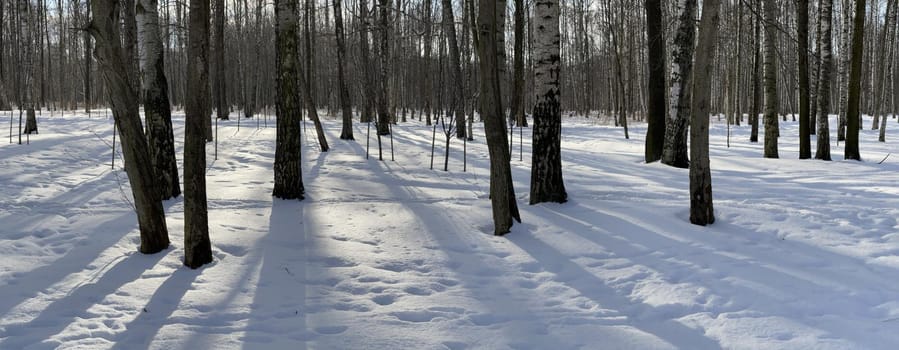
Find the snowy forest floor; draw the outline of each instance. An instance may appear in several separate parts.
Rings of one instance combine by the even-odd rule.
[[[304,143],[303,175],[307,193],[305,201],[284,201],[271,198],[275,120],[258,129],[254,120],[220,122],[217,161],[209,144],[207,176],[210,226],[215,262],[196,271],[183,267],[183,203],[180,198],[165,202],[172,248],[150,256],[135,252],[140,239],[120,156],[111,171],[112,122],[108,118],[80,114],[48,118],[46,112],[28,146],[0,143],[0,349],[84,348],[89,349],[624,349],[891,349],[899,342],[899,153],[878,164],[889,152],[896,153],[896,132],[888,132],[889,143],[876,143],[876,131],[861,132],[863,162],[842,161],[842,145],[833,147],[834,161],[798,160],[797,122],[782,122],[780,159],[762,159],[762,144],[748,143],[749,126],[734,127],[730,148],[726,147],[726,126],[713,117],[711,144],[716,223],[705,228],[689,224],[687,170],[642,162],[645,124],[634,124],[626,141],[620,128],[593,124],[594,119],[566,118],[563,128],[564,175],[570,202],[527,206],[531,129],[524,129],[524,161],[519,160],[519,131],[515,129],[513,175],[523,221],[504,237],[493,237],[489,200],[486,151],[481,124],[475,125],[475,140],[468,143],[468,172],[462,172],[462,142],[453,138],[449,172],[429,170],[431,129],[416,121],[394,126],[395,161],[378,161],[376,140],[372,138],[372,159],[365,160],[365,124],[355,123],[356,142],[339,141],[340,122],[327,118],[324,123],[332,151],[319,154],[311,122]],[[174,119],[179,161],[183,142],[183,113]],[[438,128],[435,168],[442,168],[443,137]]]

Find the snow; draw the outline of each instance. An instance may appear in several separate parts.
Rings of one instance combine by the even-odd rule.
[[[28,146],[0,143],[0,349],[549,349],[860,349],[890,349],[899,343],[899,224],[899,160],[894,155],[877,165],[896,145],[876,143],[876,131],[863,130],[861,149],[865,162],[844,161],[834,139],[834,162],[798,160],[797,122],[782,122],[781,159],[762,159],[762,144],[749,144],[747,126],[733,127],[732,148],[725,147],[726,127],[713,117],[710,145],[717,223],[703,228],[688,223],[687,170],[642,162],[645,124],[631,125],[631,140],[625,140],[620,129],[598,124],[595,119],[567,118],[563,128],[563,160],[569,203],[526,206],[529,180],[529,129],[524,130],[524,161],[519,161],[517,129],[512,165],[523,221],[504,237],[494,237],[488,197],[487,156],[481,125],[475,125],[475,141],[469,143],[468,172],[462,172],[461,142],[454,139],[450,171],[428,170],[431,130],[416,121],[395,126],[396,161],[378,161],[374,138],[371,159],[365,160],[365,124],[355,124],[356,142],[339,141],[339,120],[323,121],[333,151],[319,154],[310,122],[304,144],[305,201],[282,201],[271,197],[275,129],[244,119],[239,131],[235,120],[219,123],[218,161],[209,149],[208,185],[210,226],[215,262],[196,271],[182,267],[183,200],[165,202],[172,248],[152,256],[137,253],[138,232],[120,157],[111,170],[112,122],[101,113],[46,117]],[[174,115],[179,159],[183,140],[183,114]],[[442,144],[438,142],[436,164],[442,160]]]

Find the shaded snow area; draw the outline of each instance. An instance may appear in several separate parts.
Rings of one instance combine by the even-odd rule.
[[[797,122],[782,122],[781,159],[762,159],[762,145],[748,143],[748,126],[734,127],[731,148],[726,148],[726,126],[713,117],[711,144],[716,223],[706,228],[688,223],[688,170],[642,163],[645,123],[634,126],[627,141],[621,129],[594,124],[592,119],[568,118],[563,128],[564,174],[571,201],[564,204],[527,205],[531,130],[524,129],[524,161],[519,161],[519,130],[515,130],[513,177],[523,220],[505,237],[493,237],[487,174],[488,159],[481,125],[475,125],[475,140],[468,144],[468,172],[462,172],[462,142],[453,139],[449,172],[429,170],[431,129],[416,121],[394,126],[395,161],[377,161],[377,139],[371,138],[373,158],[365,160],[366,124],[355,124],[356,143],[339,140],[340,123],[334,119],[323,122],[333,151],[319,154],[311,122],[303,144],[304,202],[271,198],[275,131],[273,119],[257,128],[255,120],[220,122],[217,161],[210,143],[207,179],[214,262],[196,271],[183,267],[183,204],[181,198],[165,202],[172,247],[155,255],[138,254],[139,237],[121,157],[111,170],[112,122],[101,115],[46,116],[30,145],[0,145],[0,349],[718,349],[895,349],[899,334],[899,153],[877,163],[895,149],[895,132],[887,132],[892,143],[877,144],[875,131],[862,131],[862,162],[844,161],[834,139],[835,162],[798,161]],[[179,160],[183,137],[183,114],[174,119]],[[442,168],[442,136],[438,127],[435,167]]]

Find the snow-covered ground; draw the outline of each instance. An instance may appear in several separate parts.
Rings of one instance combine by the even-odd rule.
[[[530,130],[524,129],[524,161],[520,161],[517,129],[512,173],[523,219],[506,237],[493,237],[488,192],[487,158],[481,126],[475,126],[475,141],[468,144],[468,172],[462,172],[462,143],[454,139],[449,172],[429,170],[431,129],[415,121],[395,126],[395,161],[377,161],[374,137],[371,159],[365,160],[365,124],[355,124],[356,142],[340,141],[338,121],[324,121],[332,151],[319,154],[310,122],[304,148],[305,201],[284,201],[271,198],[275,128],[257,128],[255,120],[221,122],[217,161],[210,144],[208,179],[210,228],[216,262],[196,271],[182,267],[182,199],[165,203],[173,248],[148,257],[137,252],[138,233],[120,157],[111,170],[112,123],[101,113],[90,118],[82,113],[40,118],[40,132],[28,145],[0,144],[0,349],[82,348],[87,349],[657,349],[893,349],[899,341],[899,154],[877,163],[896,148],[896,132],[888,132],[889,144],[876,143],[876,132],[863,130],[861,150],[866,162],[842,161],[842,147],[833,146],[834,162],[797,160],[796,122],[783,123],[780,159],[762,159],[762,145],[748,143],[748,126],[734,127],[730,148],[725,147],[725,126],[713,119],[711,145],[716,223],[706,228],[688,223],[687,170],[642,162],[645,124],[632,125],[629,141],[618,128],[594,124],[592,119],[567,119],[563,128],[563,161],[569,203],[528,206]],[[184,115],[175,115],[175,131],[180,160]],[[442,168],[442,136],[438,128],[435,168]]]

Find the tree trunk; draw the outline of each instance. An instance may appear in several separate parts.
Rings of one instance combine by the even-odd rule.
[[[678,4],[679,12],[678,21],[679,25],[674,41],[675,48],[673,53],[669,84],[669,104],[670,108],[666,121],[665,138],[661,161],[665,164],[680,168],[687,168],[689,163],[687,152],[687,134],[690,112],[691,94],[695,28],[695,17],[697,4],[697,0],[680,0]]]
[[[811,157],[809,128],[810,116],[809,105],[810,107],[808,48],[808,0],[797,0],[796,5],[797,35],[798,43],[797,47],[798,59],[799,83],[799,159],[807,159]]]
[[[876,74],[873,80],[876,85],[873,92],[874,96],[874,104],[872,124],[872,129],[878,129],[880,125],[880,120],[882,109],[884,102],[886,88],[885,83],[891,62],[887,55],[888,47],[891,47],[893,29],[895,18],[895,0],[889,0],[887,4],[884,26],[877,41],[879,48],[877,54],[878,58],[875,63],[874,70]]]
[[[390,37],[390,23],[389,18],[390,0],[378,0],[380,36],[380,45],[378,54],[379,82],[377,87],[375,87],[378,96],[377,107],[378,120],[377,121],[377,135],[390,135],[390,130],[389,123],[391,122],[389,89],[390,85],[389,67]]]
[[[514,26],[514,33],[515,37],[514,42],[513,79],[512,93],[510,97],[510,118],[515,121],[516,125],[520,127],[527,125],[524,113],[523,99],[524,89],[524,25],[525,17],[524,0],[514,0],[515,11],[514,16],[515,21]],[[558,7],[558,0],[554,5]],[[554,20],[558,22],[558,18]],[[558,23],[556,23],[556,27],[558,27]]]
[[[185,111],[184,180],[185,191],[184,206],[184,233],[185,265],[193,269],[213,261],[209,236],[205,172],[206,162],[204,123],[210,121],[209,95],[209,0],[190,0],[187,72],[188,70],[186,105]]]
[[[776,42],[777,24],[775,0],[764,0],[764,28],[765,32],[764,51],[765,108],[764,117],[765,134],[764,149],[764,158],[778,158],[778,148],[777,144],[778,130],[777,126],[778,104],[776,53]]]
[[[694,75],[694,86],[691,110],[693,111],[690,133],[690,167],[689,171],[691,200],[690,211],[690,219],[691,223],[704,226],[715,222],[712,195],[712,185],[711,172],[709,164],[709,115],[711,108],[711,87],[718,30],[719,14],[719,0],[704,0],[699,35]]]
[[[352,104],[345,76],[346,64],[346,48],[342,14],[341,0],[332,0],[334,13],[336,41],[337,43],[337,61],[339,92],[342,114],[342,129],[340,139],[347,140],[354,140],[352,124]]]
[[[168,247],[169,241],[164,212],[161,200],[156,189],[155,175],[151,163],[138,112],[137,93],[127,79],[127,67],[120,39],[119,2],[115,0],[92,0],[93,20],[86,30],[98,41],[95,52],[102,76],[109,92],[107,95],[112,109],[115,123],[119,132],[125,160],[125,168],[131,187],[139,224],[141,241],[140,252],[147,254],[156,253]]]
[[[820,73],[818,100],[819,116],[817,119],[817,147],[815,158],[822,160],[831,160],[828,111],[830,110],[830,89],[832,78],[832,46],[831,42],[832,32],[832,0],[821,0],[819,9],[821,21],[821,50]]]
[[[449,84],[450,88],[449,111],[448,115],[455,115],[455,125],[456,137],[460,139],[465,138],[467,134],[465,126],[465,117],[462,106],[462,82],[459,47],[456,34],[454,17],[451,0],[442,0],[443,14],[443,26],[446,34],[449,51],[450,67],[450,80]]]
[[[563,203],[568,201],[562,175],[561,150],[561,123],[559,78],[560,74],[560,42],[559,23],[560,9],[558,0],[537,0],[534,8],[535,14],[534,18],[536,30],[535,35],[535,105],[533,111],[533,146],[530,191],[530,204],[549,202]]]
[[[860,118],[859,105],[860,100],[862,67],[864,44],[865,0],[856,0],[855,16],[853,28],[851,51],[851,60],[848,90],[847,107],[846,137],[844,153],[844,159],[861,160],[859,149],[859,136]]]
[[[215,107],[217,111],[217,117],[222,120],[228,120],[230,109],[227,100],[226,90],[224,40],[225,16],[225,10],[226,4],[224,0],[215,0],[214,12],[214,20],[215,26],[213,36],[213,44],[214,46],[212,50],[215,70],[213,85],[213,95]]]
[[[480,0],[478,7],[478,46],[480,73],[480,88],[481,110],[484,121],[490,161],[490,195],[494,224],[494,235],[503,235],[510,232],[514,219],[520,222],[520,218],[511,175],[510,156],[502,101],[499,59],[501,55],[499,51],[503,49],[500,45],[499,31],[503,28],[499,23],[499,12],[505,10],[505,0]]]
[[[373,109],[375,104],[376,94],[372,92],[372,89],[376,89],[374,79],[374,75],[372,71],[374,63],[370,57],[369,34],[371,27],[368,18],[369,9],[367,0],[359,0],[360,23],[359,38],[361,68],[363,77],[364,86],[362,89],[362,94],[363,98],[361,111],[360,122],[371,122],[373,118]]]
[[[158,11],[157,0],[139,0],[136,6],[137,27],[140,57],[140,68],[143,78],[142,90],[150,155],[152,160],[162,200],[168,199],[179,196],[181,192],[179,181],[171,116],[171,109],[168,97],[168,84],[164,69],[163,46],[159,36]]]
[[[751,114],[749,117],[749,121],[751,125],[750,142],[758,142],[758,130],[759,124],[758,117],[760,113],[761,105],[761,84],[760,69],[762,57],[761,52],[761,46],[760,25],[757,20],[753,22],[754,24],[754,40],[755,52],[753,62],[752,80],[753,88],[752,86],[753,96]],[[758,4],[760,0],[756,0],[755,4],[756,4],[755,8],[759,8]]]
[[[665,136],[666,109],[665,104],[665,48],[664,27],[661,0],[645,0],[648,59],[647,61],[648,81],[647,124],[647,131],[645,143],[645,162],[650,163],[661,159]]]
[[[302,200],[304,196],[304,187],[302,179],[301,154],[301,130],[300,125],[301,115],[299,83],[300,73],[298,69],[298,17],[296,0],[276,0],[275,5],[276,26],[277,72],[277,94],[276,105],[277,121],[276,144],[274,168],[274,185],[273,196],[283,199],[297,199]]]

